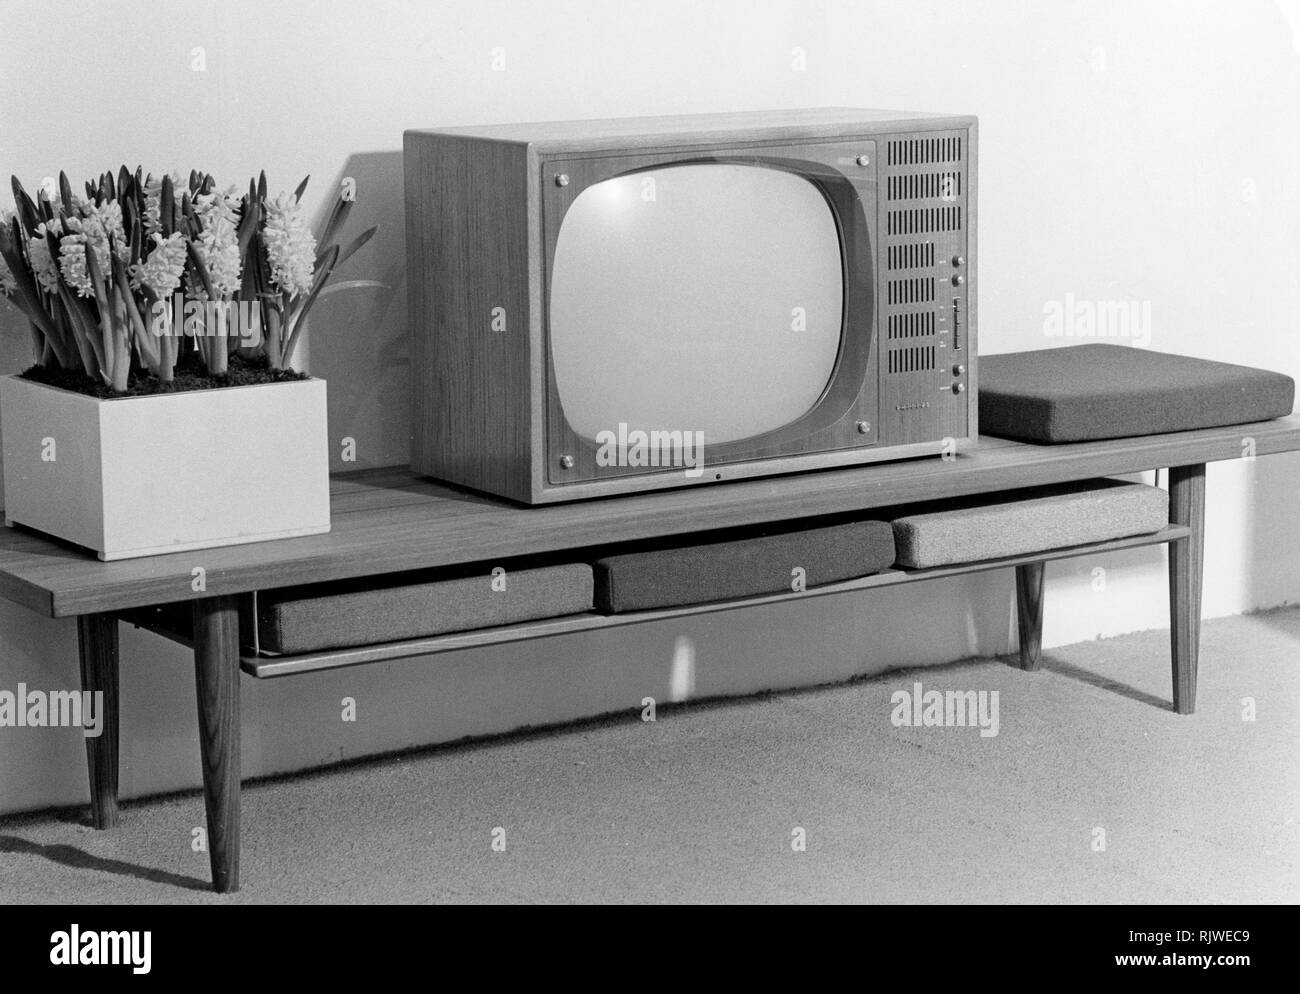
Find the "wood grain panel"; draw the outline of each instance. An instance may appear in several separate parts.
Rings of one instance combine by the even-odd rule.
[[[100,715],[102,723],[100,735],[85,738],[90,789],[92,822],[96,830],[114,827],[118,820],[117,800],[119,776],[119,656],[118,620],[112,614],[94,614],[78,617],[79,652],[82,687],[85,692],[102,694]]]
[[[239,681],[240,677],[237,603],[235,597],[213,597],[196,602],[193,611],[194,651],[199,728],[210,862],[214,889],[222,893],[239,889],[241,744]]]
[[[1045,562],[1039,561],[1016,566],[1016,592],[1019,652],[1018,656],[1020,668],[1027,671],[1037,670],[1041,661],[1041,650]]]
[[[1196,698],[1204,548],[1205,465],[1171,467],[1169,472],[1170,522],[1189,528],[1189,537],[1170,545],[1168,561],[1171,626],[1171,660],[1174,710],[1180,714],[1194,714]]]
[[[404,144],[407,232],[407,280],[414,395],[412,399],[413,465],[418,471],[446,480],[524,500],[532,494],[530,436],[535,407],[532,392],[529,234],[529,150],[525,147],[442,134],[407,132]],[[494,320],[504,321],[504,330],[494,330]]]
[[[926,130],[969,126],[971,117],[888,110],[852,108],[811,108],[801,109],[731,113],[524,123],[437,129],[439,133],[504,143],[530,144],[545,155],[560,150],[591,152],[606,150],[634,150],[645,147],[675,145],[688,147],[725,141],[738,143],[766,140],[805,140],[845,135],[847,126],[859,126],[865,135],[887,129]]]

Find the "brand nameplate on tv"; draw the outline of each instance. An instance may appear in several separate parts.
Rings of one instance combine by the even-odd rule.
[[[530,503],[577,499],[952,452],[976,438],[976,121],[973,117],[846,109],[549,123],[407,131],[404,143],[409,295],[414,389],[414,469],[456,484]]]

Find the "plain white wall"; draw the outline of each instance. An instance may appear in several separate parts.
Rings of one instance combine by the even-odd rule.
[[[331,436],[355,438],[361,467],[406,461],[408,405],[401,134],[405,127],[838,104],[979,114],[981,121],[980,329],[985,354],[1063,344],[1044,335],[1044,305],[1066,298],[1149,302],[1153,348],[1300,372],[1296,327],[1300,267],[1300,91],[1294,23],[1273,3],[845,2],[374,2],[0,2],[0,20],[7,55],[0,67],[0,177],[16,172],[30,188],[62,168],[76,181],[126,162],[152,169],[201,167],[232,183],[265,167],[273,189],[290,189],[310,171],[309,205],[319,215],[328,190],[346,175],[359,183],[354,225],[382,224],[381,235],[336,276],[341,286],[318,304],[309,334],[309,369],[329,379]],[[696,695],[745,692],[1007,650],[1011,643],[1011,577],[999,574],[465,653],[244,686],[244,773],[250,777],[401,747],[634,707],[646,694],[667,700],[674,661],[693,660]],[[1280,604],[1300,596],[1300,529],[1293,511],[1300,457],[1290,455],[1211,467],[1205,602],[1208,617]],[[129,797],[200,783],[191,668],[183,650],[135,630],[123,630],[122,794]],[[1047,645],[1168,625],[1162,553],[1142,551],[1049,567]],[[0,729],[0,812],[86,799],[82,740],[75,730]],[[0,603],[0,689],[77,687],[74,627]],[[0,305],[0,372],[18,371],[27,361],[25,331],[15,311]],[[340,722],[341,697],[358,699],[358,722]],[[1107,570],[1105,590],[1093,590],[1092,569]]]

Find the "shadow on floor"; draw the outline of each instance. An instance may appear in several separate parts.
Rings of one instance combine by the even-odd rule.
[[[94,856],[73,846],[65,844],[38,844],[17,836],[0,835],[0,854],[8,854],[36,856],[67,867],[100,871],[133,878],[152,883],[162,883],[189,890],[210,891],[209,882],[161,870],[139,866],[125,861]]]
[[[1062,661],[1044,652],[1040,669],[1058,674],[1077,681],[1162,710],[1173,711],[1173,706],[1170,700],[1146,692],[1099,674]]]

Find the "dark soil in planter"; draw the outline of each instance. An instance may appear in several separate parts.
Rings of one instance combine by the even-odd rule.
[[[189,353],[178,358],[172,382],[165,384],[151,374],[132,371],[125,394],[114,393],[109,386],[86,375],[83,371],[34,366],[21,373],[24,378],[55,387],[103,399],[119,397],[140,396],[262,384],[307,379],[308,375],[289,369],[271,370],[262,356],[248,359],[236,354],[229,357],[226,375],[212,376],[207,373],[196,353]]]

